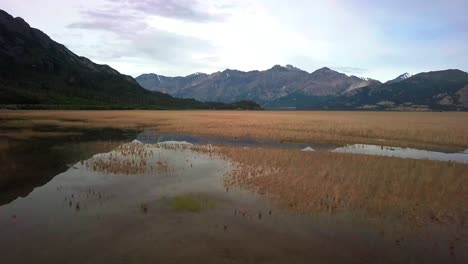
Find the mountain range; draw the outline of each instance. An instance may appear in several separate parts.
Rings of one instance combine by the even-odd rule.
[[[130,76],[121,74],[116,70],[106,65],[99,65],[84,57],[78,56],[61,44],[54,41],[42,31],[31,27],[20,17],[15,18],[3,10],[0,10],[0,108],[32,108],[99,109],[215,109],[259,108],[255,102],[245,102],[230,104],[200,102],[193,99],[185,99],[175,98],[165,93],[154,91],[149,91],[143,88]]]
[[[222,72],[216,72],[210,75],[201,73],[197,73],[184,77],[168,77],[155,74],[143,74],[135,79],[146,89],[156,91],[163,91],[178,97],[185,98],[193,98],[203,101],[219,101],[226,102],[235,101],[239,98],[253,100],[261,103],[265,103],[299,91],[307,95],[321,96],[334,95],[342,93],[370,85],[381,83],[375,80],[359,78],[355,76],[348,76],[325,67],[318,70],[310,74],[307,72],[290,65],[282,66],[276,65],[265,71],[255,71],[245,72],[228,69]]]
[[[181,98],[192,98],[202,101],[212,101],[229,102],[241,100],[252,100],[257,102],[265,108],[355,110],[395,110],[414,111],[441,110],[468,110],[468,73],[458,70],[447,70],[422,73],[412,75],[405,73],[392,80],[383,83],[374,79],[347,75],[325,67],[310,73],[290,65],[283,66],[275,65],[270,69],[263,71],[252,71],[246,72],[228,69],[224,71],[210,74],[197,73],[182,77],[170,77],[154,74],[143,74],[136,78],[142,87],[152,91],[162,91]]]
[[[251,71],[247,72],[228,69],[210,74],[197,73],[182,77],[170,77],[154,74],[144,74],[134,79],[106,65],[99,65],[84,57],[77,55],[39,30],[31,27],[20,17],[15,18],[4,11],[0,9],[0,108],[69,109],[260,109],[260,105],[265,108],[353,110],[457,110],[468,111],[468,73],[454,69],[421,73],[413,75],[405,73],[390,81],[382,83],[378,80],[347,75],[325,67],[310,73],[290,65],[282,66],[276,65],[266,71]]]

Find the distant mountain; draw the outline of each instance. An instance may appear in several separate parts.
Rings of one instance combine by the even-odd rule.
[[[306,80],[302,83],[301,88],[296,90],[295,93],[301,93],[306,95],[321,96],[336,96],[352,92],[366,86],[380,84],[380,82],[376,80],[364,78],[360,78],[355,76],[348,76],[345,74],[334,71],[326,67],[324,67],[313,72],[307,76]]]
[[[373,108],[375,107],[380,108],[384,104],[384,108],[394,110],[424,110],[428,109],[437,110],[468,110],[468,102],[466,98],[468,91],[468,73],[460,70],[450,69],[451,70],[436,71],[420,73],[397,82],[386,83],[380,86],[371,87],[359,94],[354,98],[359,106],[362,108],[368,107]]]
[[[30,27],[22,18],[15,18],[0,9],[0,108],[101,108],[105,109],[120,108],[176,109],[183,108],[216,108],[213,104],[199,102],[192,99],[180,99],[161,92],[153,92],[142,88],[132,77],[124,75],[106,65],[99,65],[84,57],[80,57],[69,50],[63,45],[54,41],[40,30]],[[231,107],[224,104],[223,108]],[[241,104],[242,106],[251,104]]]
[[[0,9],[0,108],[10,108],[121,109],[260,109],[258,103],[267,108],[368,110],[409,110],[414,111],[441,110],[468,110],[468,73],[455,69],[422,73],[412,76],[406,73],[383,84],[377,80],[346,75],[325,67],[309,73],[290,65],[282,66],[276,65],[266,71],[252,71],[246,72],[229,69],[211,74],[197,73],[183,77],[170,77],[153,74],[145,74],[138,77],[136,82],[132,77],[124,75],[106,65],[99,65],[84,57],[78,56],[37,29],[31,28],[22,18],[15,18]]]
[[[377,80],[364,79],[353,76],[349,76],[332,70],[328,68],[323,68],[311,73],[302,70],[291,65],[282,66],[276,65],[270,69],[263,71],[252,71],[246,72],[228,69],[222,72],[216,72],[209,75],[200,73],[189,75],[185,77],[168,77],[155,74],[143,74],[135,79],[145,88],[152,91],[163,91],[180,98],[193,98],[202,101],[213,101],[230,102],[242,100],[252,100],[264,104],[295,92],[301,92],[307,95],[315,95],[319,96],[330,95],[337,95],[367,86],[373,84],[381,84]]]
[[[367,86],[360,89],[352,95],[326,96],[310,96],[299,93],[294,93],[276,100],[268,103],[265,107],[278,108],[315,109],[330,109],[339,110],[343,109],[362,110],[383,110],[406,111],[450,110],[468,110],[468,73],[458,70],[445,70],[417,74],[408,78],[395,82],[388,82],[384,84]]]
[[[169,77],[161,75],[155,74],[144,74],[138,77],[138,82],[141,86],[146,88],[151,91],[157,91],[166,93],[173,94],[180,89],[186,86],[191,84],[195,84],[205,79],[209,75],[202,73],[197,73],[184,77]]]
[[[399,82],[407,79],[411,77],[412,75],[408,73],[404,73],[400,75],[394,79],[388,81],[384,84],[389,84]]]
[[[227,70],[210,74],[197,74],[184,77],[167,77],[150,74],[141,75],[135,79],[146,89],[165,91],[176,97],[187,98],[193,98],[203,101],[220,101],[227,102],[243,100],[254,100],[266,108],[301,109],[367,110],[400,110],[417,111],[440,110],[468,110],[468,73],[458,70],[450,70],[429,72],[412,75],[405,73],[383,84],[377,80],[343,74],[325,67],[309,73],[289,65],[285,66],[276,65],[265,71],[254,71],[246,72],[235,70]]]

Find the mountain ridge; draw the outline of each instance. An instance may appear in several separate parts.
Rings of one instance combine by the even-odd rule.
[[[229,69],[208,74],[198,74],[195,81],[189,80],[193,75],[171,77],[159,75],[145,74],[141,75],[135,78],[144,88],[154,91],[163,91],[180,98],[194,98],[201,101],[216,101],[229,102],[237,100],[252,100],[263,103],[285,96],[298,90],[303,90],[305,94],[312,95],[325,95],[343,92],[348,89],[355,89],[375,83],[380,83],[379,81],[371,79],[364,79],[354,76],[349,76],[324,67],[310,73],[288,64],[287,66],[276,65],[266,70],[260,71],[256,70],[252,71],[244,71]],[[165,80],[164,84],[160,82],[161,76]],[[330,82],[332,78],[336,82]]]
[[[468,73],[455,69],[425,72],[412,75],[408,73],[404,73],[395,78],[384,83],[371,78],[359,77],[338,72],[326,67],[321,68],[309,73],[293,66],[275,65],[271,68],[263,71],[252,71],[246,72],[228,69],[210,74],[202,74],[196,82],[184,82],[184,77],[165,77],[168,81],[166,92],[180,98],[195,98],[202,101],[206,99],[223,101],[248,99],[258,101],[263,107],[295,109],[313,109],[410,110],[424,111],[431,110],[468,110],[467,96]],[[143,74],[135,79],[147,89],[160,89],[157,84],[152,83],[150,79],[145,83],[141,82]],[[174,78],[178,79],[177,85],[170,85],[174,83]]]
[[[468,111],[468,73],[459,70],[449,69],[449,70],[426,72],[417,74],[398,82],[386,83],[378,85],[364,87],[351,95],[329,96],[309,96],[295,93],[268,103],[263,107],[270,108],[282,108],[286,107],[300,109],[355,110],[379,110],[402,111]]]

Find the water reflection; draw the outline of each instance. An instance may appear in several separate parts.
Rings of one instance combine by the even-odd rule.
[[[371,145],[367,144],[355,144],[351,145],[347,145],[343,147],[337,148],[333,150],[334,152],[347,153],[361,154],[372,155],[385,156],[405,158],[418,159],[423,159],[443,161],[448,161],[464,163],[468,163],[468,152],[466,149],[464,152],[456,153],[447,153],[432,151],[409,148],[405,148],[384,146]]]
[[[303,151],[331,151],[343,153],[348,153],[372,155],[417,159],[425,159],[443,161],[451,161],[455,162],[468,163],[468,150],[457,153],[449,153],[409,148],[405,148],[365,144],[354,144],[342,146],[338,146],[331,144],[307,143],[286,142],[270,140],[240,139],[235,139],[215,137],[177,134],[170,134],[160,133],[156,131],[144,131],[138,135],[137,139],[144,143],[156,143],[168,141],[185,141],[194,144],[203,144],[222,145],[248,147],[299,149]]]
[[[140,133],[133,131],[123,131],[114,129],[64,128],[49,126],[40,126],[36,128],[40,131],[57,131],[74,133],[61,136],[38,138],[23,140],[5,137],[0,137],[0,205],[8,203],[17,198],[26,196],[36,187],[44,184],[51,180],[54,176],[68,169],[69,165],[88,158],[97,153],[110,151],[122,143],[128,142],[135,138],[141,142],[151,144],[172,141],[183,141],[193,144],[229,145],[233,146],[298,149],[306,151],[332,151],[346,153],[389,156],[405,158],[461,162],[468,163],[468,150],[458,153],[447,153],[407,148],[392,147],[363,144],[357,144],[338,147],[333,145],[285,142],[266,140],[242,139],[230,139],[214,137],[176,134],[166,134],[155,131],[144,131]]]
[[[61,136],[38,138],[31,138],[23,140],[6,137],[0,137],[0,143],[1,147],[0,156],[0,205],[6,204],[14,200],[18,197],[25,197],[35,188],[45,184],[58,174],[68,169],[70,165],[75,163],[80,160],[88,158],[97,153],[108,151],[136,136],[136,132],[111,129],[71,129],[48,127],[39,127],[38,129],[42,130],[46,129],[73,132],[73,134]]]
[[[80,137],[22,142],[9,146],[3,159],[11,163],[10,172],[15,173],[12,168],[20,168],[31,183],[28,195],[0,207],[0,246],[3,250],[2,260],[8,263],[110,263],[169,263],[217,263],[226,262],[301,263],[319,262],[336,263],[384,263],[388,262],[447,263],[467,260],[466,252],[459,248],[449,251],[450,236],[438,226],[427,227],[431,233],[409,237],[398,227],[397,221],[382,219],[383,229],[378,229],[348,211],[339,215],[302,215],[272,206],[269,201],[250,192],[234,188],[226,189],[222,181],[224,173],[233,167],[228,161],[206,150],[199,152],[187,149],[187,144],[175,145],[171,141],[180,140],[196,144],[243,144],[249,146],[281,146],[295,148],[309,145],[261,142],[250,140],[226,140],[203,137],[169,135],[147,132],[140,133],[133,142],[120,145],[120,141],[130,142],[133,135],[121,133],[115,137],[95,131],[89,131],[89,137]],[[192,211],[191,208],[198,208],[197,199],[214,204],[208,210]],[[40,182],[29,179],[42,174],[47,184],[33,190]],[[467,243],[467,236],[462,236],[456,245]],[[65,171],[55,177],[54,171]]]
[[[198,144],[202,145],[206,144],[217,145],[238,146],[245,147],[259,147],[280,148],[299,149],[311,146],[315,149],[325,150],[332,149],[335,147],[334,145],[316,144],[270,140],[259,140],[247,138],[228,138],[182,134],[175,134],[161,133],[157,131],[146,130],[139,134],[138,134],[137,138],[140,142],[151,144],[168,141],[185,141],[192,144]]]

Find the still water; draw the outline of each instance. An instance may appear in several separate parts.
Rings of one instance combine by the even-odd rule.
[[[50,139],[36,139],[25,143],[7,139],[7,147],[2,150],[2,187],[0,213],[0,250],[2,263],[315,263],[468,263],[468,254],[463,246],[468,244],[467,235],[463,236],[454,250],[450,248],[451,234],[444,228],[434,225],[413,233],[399,223],[383,219],[371,225],[365,214],[350,213],[304,215],[274,206],[265,198],[241,189],[225,188],[222,177],[233,168],[231,162],[216,155],[192,150],[187,144],[231,144],[249,147],[277,147],[340,150],[333,146],[271,142],[260,142],[252,140],[225,140],[194,136],[164,135],[148,131],[138,134],[126,131],[102,130],[88,130],[79,136]]]
[[[285,142],[269,140],[241,139],[231,139],[212,137],[189,135],[159,133],[154,131],[144,131],[138,135],[137,139],[143,142],[150,143],[154,143],[166,141],[183,141],[194,144],[234,145],[235,146],[252,147],[300,149],[304,151],[312,151],[316,150],[358,154],[386,156],[395,157],[417,159],[423,159],[443,161],[450,161],[464,163],[468,163],[468,150],[453,153],[449,152],[442,152],[409,148],[403,148],[380,145],[362,144],[352,144],[341,146],[326,144],[315,144],[305,143]]]

